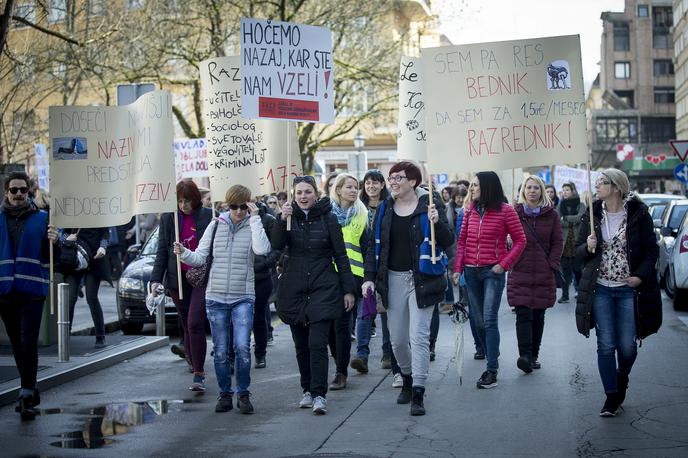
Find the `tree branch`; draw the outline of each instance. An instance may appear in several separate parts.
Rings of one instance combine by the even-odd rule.
[[[62,40],[80,47],[83,46],[80,42],[72,38],[58,32],[51,30],[29,21],[24,18],[14,15],[11,17],[14,21],[18,22],[35,29],[41,32],[55,37]]]

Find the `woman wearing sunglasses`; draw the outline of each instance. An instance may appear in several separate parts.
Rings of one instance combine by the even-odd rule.
[[[205,308],[205,288],[192,286],[186,279],[186,273],[192,267],[185,263],[181,264],[181,285],[178,284],[177,264],[172,242],[175,238],[174,214],[179,220],[180,241],[187,249],[195,250],[212,219],[212,210],[204,207],[200,190],[194,182],[185,180],[178,183],[176,189],[178,212],[162,214],[160,219],[158,248],[151,278],[152,295],[157,296],[159,286],[163,284],[167,295],[171,297],[176,307],[181,323],[185,353],[190,361],[193,372],[193,379],[189,389],[196,392],[205,392],[204,364],[206,356],[207,344],[205,330],[206,315]],[[183,293],[183,299],[180,299],[180,287]]]
[[[277,312],[282,321],[290,326],[296,350],[297,361],[301,377],[303,396],[299,404],[299,408],[312,408],[313,414],[322,415],[327,413],[328,337],[333,321],[339,319],[353,308],[355,286],[341,228],[328,197],[318,200],[318,188],[313,177],[305,176],[294,179],[294,201],[284,203],[280,218],[274,226],[272,240],[274,249],[284,250],[287,260],[278,288]],[[287,231],[287,219],[291,216],[291,230]]]
[[[233,408],[233,392],[238,394],[237,406],[242,414],[254,413],[249,391],[251,362],[250,345],[250,336],[253,325],[253,311],[255,299],[254,272],[254,255],[265,255],[270,251],[271,246],[262,224],[257,206],[251,202],[251,191],[242,185],[234,185],[227,191],[225,199],[231,209],[209,224],[196,249],[191,251],[179,243],[174,243],[174,254],[180,254],[183,262],[192,266],[203,266],[209,254],[213,256],[205,292],[206,312],[211,328],[213,343],[215,372],[220,390],[215,412],[226,412]],[[236,355],[236,388],[232,389],[232,373],[229,355],[229,329],[230,321],[233,325],[234,336],[233,344]]]
[[[430,324],[435,306],[443,301],[447,284],[446,273],[447,259],[443,252],[454,243],[453,233],[447,223],[445,211],[440,211],[433,205],[429,205],[429,193],[419,186],[422,180],[421,170],[413,162],[404,161],[396,164],[390,169],[389,180],[392,195],[378,206],[373,230],[375,243],[370,243],[365,265],[365,282],[362,286],[362,293],[377,289],[387,313],[393,351],[401,370],[403,385],[397,400],[398,405],[411,403],[410,415],[425,415],[424,396],[430,361]],[[430,242],[430,223],[435,224],[436,254],[438,260],[432,265]]]
[[[629,381],[629,375],[637,355],[636,339],[642,339],[658,331],[662,321],[662,306],[655,266],[659,252],[653,228],[653,222],[647,207],[630,189],[629,180],[623,172],[616,169],[607,169],[602,172],[595,185],[598,200],[593,203],[594,233],[591,234],[589,212],[584,213],[577,241],[576,258],[584,264],[577,297],[576,318],[578,331],[588,337],[592,327],[596,329],[598,368],[606,395],[606,399],[600,413],[601,417],[614,417],[625,399]]]

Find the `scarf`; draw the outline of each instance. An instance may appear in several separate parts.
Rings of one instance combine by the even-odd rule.
[[[539,216],[541,212],[541,207],[536,207],[535,209],[531,209],[527,204],[524,204],[523,207],[524,212],[526,216]]]
[[[332,213],[334,213],[341,227],[347,226],[356,215],[355,212],[355,206],[353,205],[346,210],[341,207],[336,201],[332,201]]]
[[[578,195],[574,195],[573,197],[566,199],[561,199],[559,206],[561,216],[572,216],[577,214],[580,203],[580,199]]]
[[[0,211],[2,211],[13,217],[16,217],[25,212],[32,209],[32,203],[30,199],[26,199],[23,204],[15,206],[9,205],[7,199],[3,199],[2,203],[0,206]]]

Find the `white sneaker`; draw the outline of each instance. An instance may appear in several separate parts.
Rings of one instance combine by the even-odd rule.
[[[316,415],[323,415],[327,413],[327,403],[325,398],[321,396],[317,396],[313,402],[313,413]]]
[[[403,379],[401,374],[399,372],[398,374],[394,374],[393,378],[392,387],[395,388],[399,388],[403,387]]]
[[[302,399],[299,403],[299,408],[311,408],[313,405],[313,400],[312,396],[310,392],[305,392]]]

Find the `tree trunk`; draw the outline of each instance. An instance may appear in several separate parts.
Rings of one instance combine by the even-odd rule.
[[[10,19],[14,4],[14,0],[6,0],[4,11],[0,17],[0,54],[4,49],[4,48],[9,30],[9,25]]]

